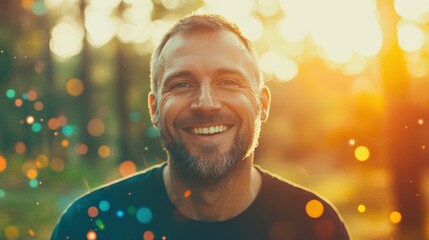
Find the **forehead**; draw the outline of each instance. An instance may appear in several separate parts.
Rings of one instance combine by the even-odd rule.
[[[222,30],[199,30],[201,31],[187,33],[187,32],[177,34],[174,36],[167,42],[161,55],[164,58],[166,58],[173,54],[177,57],[177,55],[200,54],[208,53],[206,54],[214,53],[228,55],[232,53],[237,54],[241,54],[245,55],[250,58],[249,53],[243,44],[236,35],[230,32]]]
[[[167,72],[171,71],[180,66],[190,66],[192,67],[201,66],[205,64],[207,68],[212,68],[226,66],[230,68],[238,68],[238,70],[243,71],[255,78],[255,64],[250,53],[236,35],[227,31],[220,30],[216,31],[203,31],[188,33],[181,33],[174,36],[167,42],[160,56],[164,71],[161,77],[162,80]]]

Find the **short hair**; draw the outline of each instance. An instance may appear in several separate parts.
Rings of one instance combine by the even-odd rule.
[[[235,23],[231,22],[221,15],[215,14],[192,14],[179,20],[163,37],[160,43],[153,54],[151,60],[151,68],[150,72],[151,90],[156,93],[160,82],[159,76],[164,66],[160,58],[163,50],[168,41],[174,36],[183,33],[189,33],[205,31],[227,31],[232,33],[237,36],[239,40],[250,54],[255,66],[255,72],[258,79],[258,85],[260,88],[263,84],[263,78],[257,60],[256,53],[251,42],[242,34],[239,28]]]

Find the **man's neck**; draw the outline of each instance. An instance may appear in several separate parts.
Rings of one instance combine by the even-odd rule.
[[[206,187],[202,185],[187,183],[186,180],[179,178],[170,164],[165,167],[163,173],[163,178],[169,198],[180,212],[187,217],[195,220],[216,221],[221,221],[226,220],[238,215],[248,208],[258,194],[261,184],[261,177],[259,171],[254,168],[251,161],[247,158],[248,163],[238,172],[231,178],[227,179],[218,186],[215,187],[211,186]]]

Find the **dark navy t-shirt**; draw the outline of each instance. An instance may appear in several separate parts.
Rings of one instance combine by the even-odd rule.
[[[165,163],[122,180],[111,183],[83,196],[70,205],[57,224],[50,240],[68,239],[75,240],[89,239],[105,240],[130,239],[190,240],[196,239],[213,240],[252,240],[327,239],[344,240],[349,239],[347,231],[342,221],[332,206],[318,196],[311,192],[272,175],[258,167],[262,175],[262,186],[254,202],[241,214],[225,221],[216,222],[210,221],[198,221],[187,218],[179,212],[170,200],[166,192],[162,176],[162,170]],[[188,192],[174,197],[186,199]]]

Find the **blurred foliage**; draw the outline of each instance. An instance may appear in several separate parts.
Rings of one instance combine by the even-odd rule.
[[[429,87],[429,42],[428,38],[429,7],[415,19],[408,18],[407,6],[403,1],[347,1],[351,4],[363,3],[372,17],[382,14],[386,5],[390,7],[386,12],[397,17],[379,26],[385,37],[383,47],[376,45],[382,38],[367,32],[357,43],[370,39],[368,50],[351,50],[335,41],[349,42],[347,36],[368,28],[366,26],[352,26],[345,13],[355,9],[334,1],[335,7],[316,5],[318,1],[269,0],[239,1],[219,5],[214,1],[152,0],[137,1],[19,0],[0,0],[0,239],[47,239],[61,213],[74,198],[100,185],[121,177],[134,170],[124,168],[123,162],[131,161],[139,171],[166,159],[156,129],[152,127],[147,111],[150,54],[162,34],[175,19],[204,7],[208,12],[219,12],[241,23],[243,31],[251,36],[261,57],[261,65],[273,96],[270,119],[264,124],[255,162],[285,178],[315,190],[332,201],[342,214],[354,239],[389,239],[398,236],[398,229],[406,230],[409,222],[416,223],[415,236],[429,236],[428,217],[424,210],[429,208],[429,176],[427,170],[429,139],[429,99],[426,92]],[[424,33],[423,44],[406,38],[395,42],[398,55],[386,47],[394,37],[388,29],[396,28],[396,20],[410,24]],[[365,161],[357,161],[356,148],[363,145],[371,153]],[[292,12],[301,10],[308,14],[294,25],[288,25],[287,19],[301,19]],[[396,210],[402,213],[403,221],[396,225],[389,215]],[[345,28],[330,29],[323,25],[333,15],[327,26],[345,21]],[[408,205],[415,205],[425,219],[417,219]],[[400,86],[395,90],[402,94],[394,95],[390,86]],[[302,36],[304,29],[317,31]],[[328,38],[335,42],[317,42]],[[413,197],[401,199],[400,194]],[[401,156],[397,161],[394,152]],[[312,11],[310,5],[319,11]],[[403,169],[403,175],[397,175]]]

